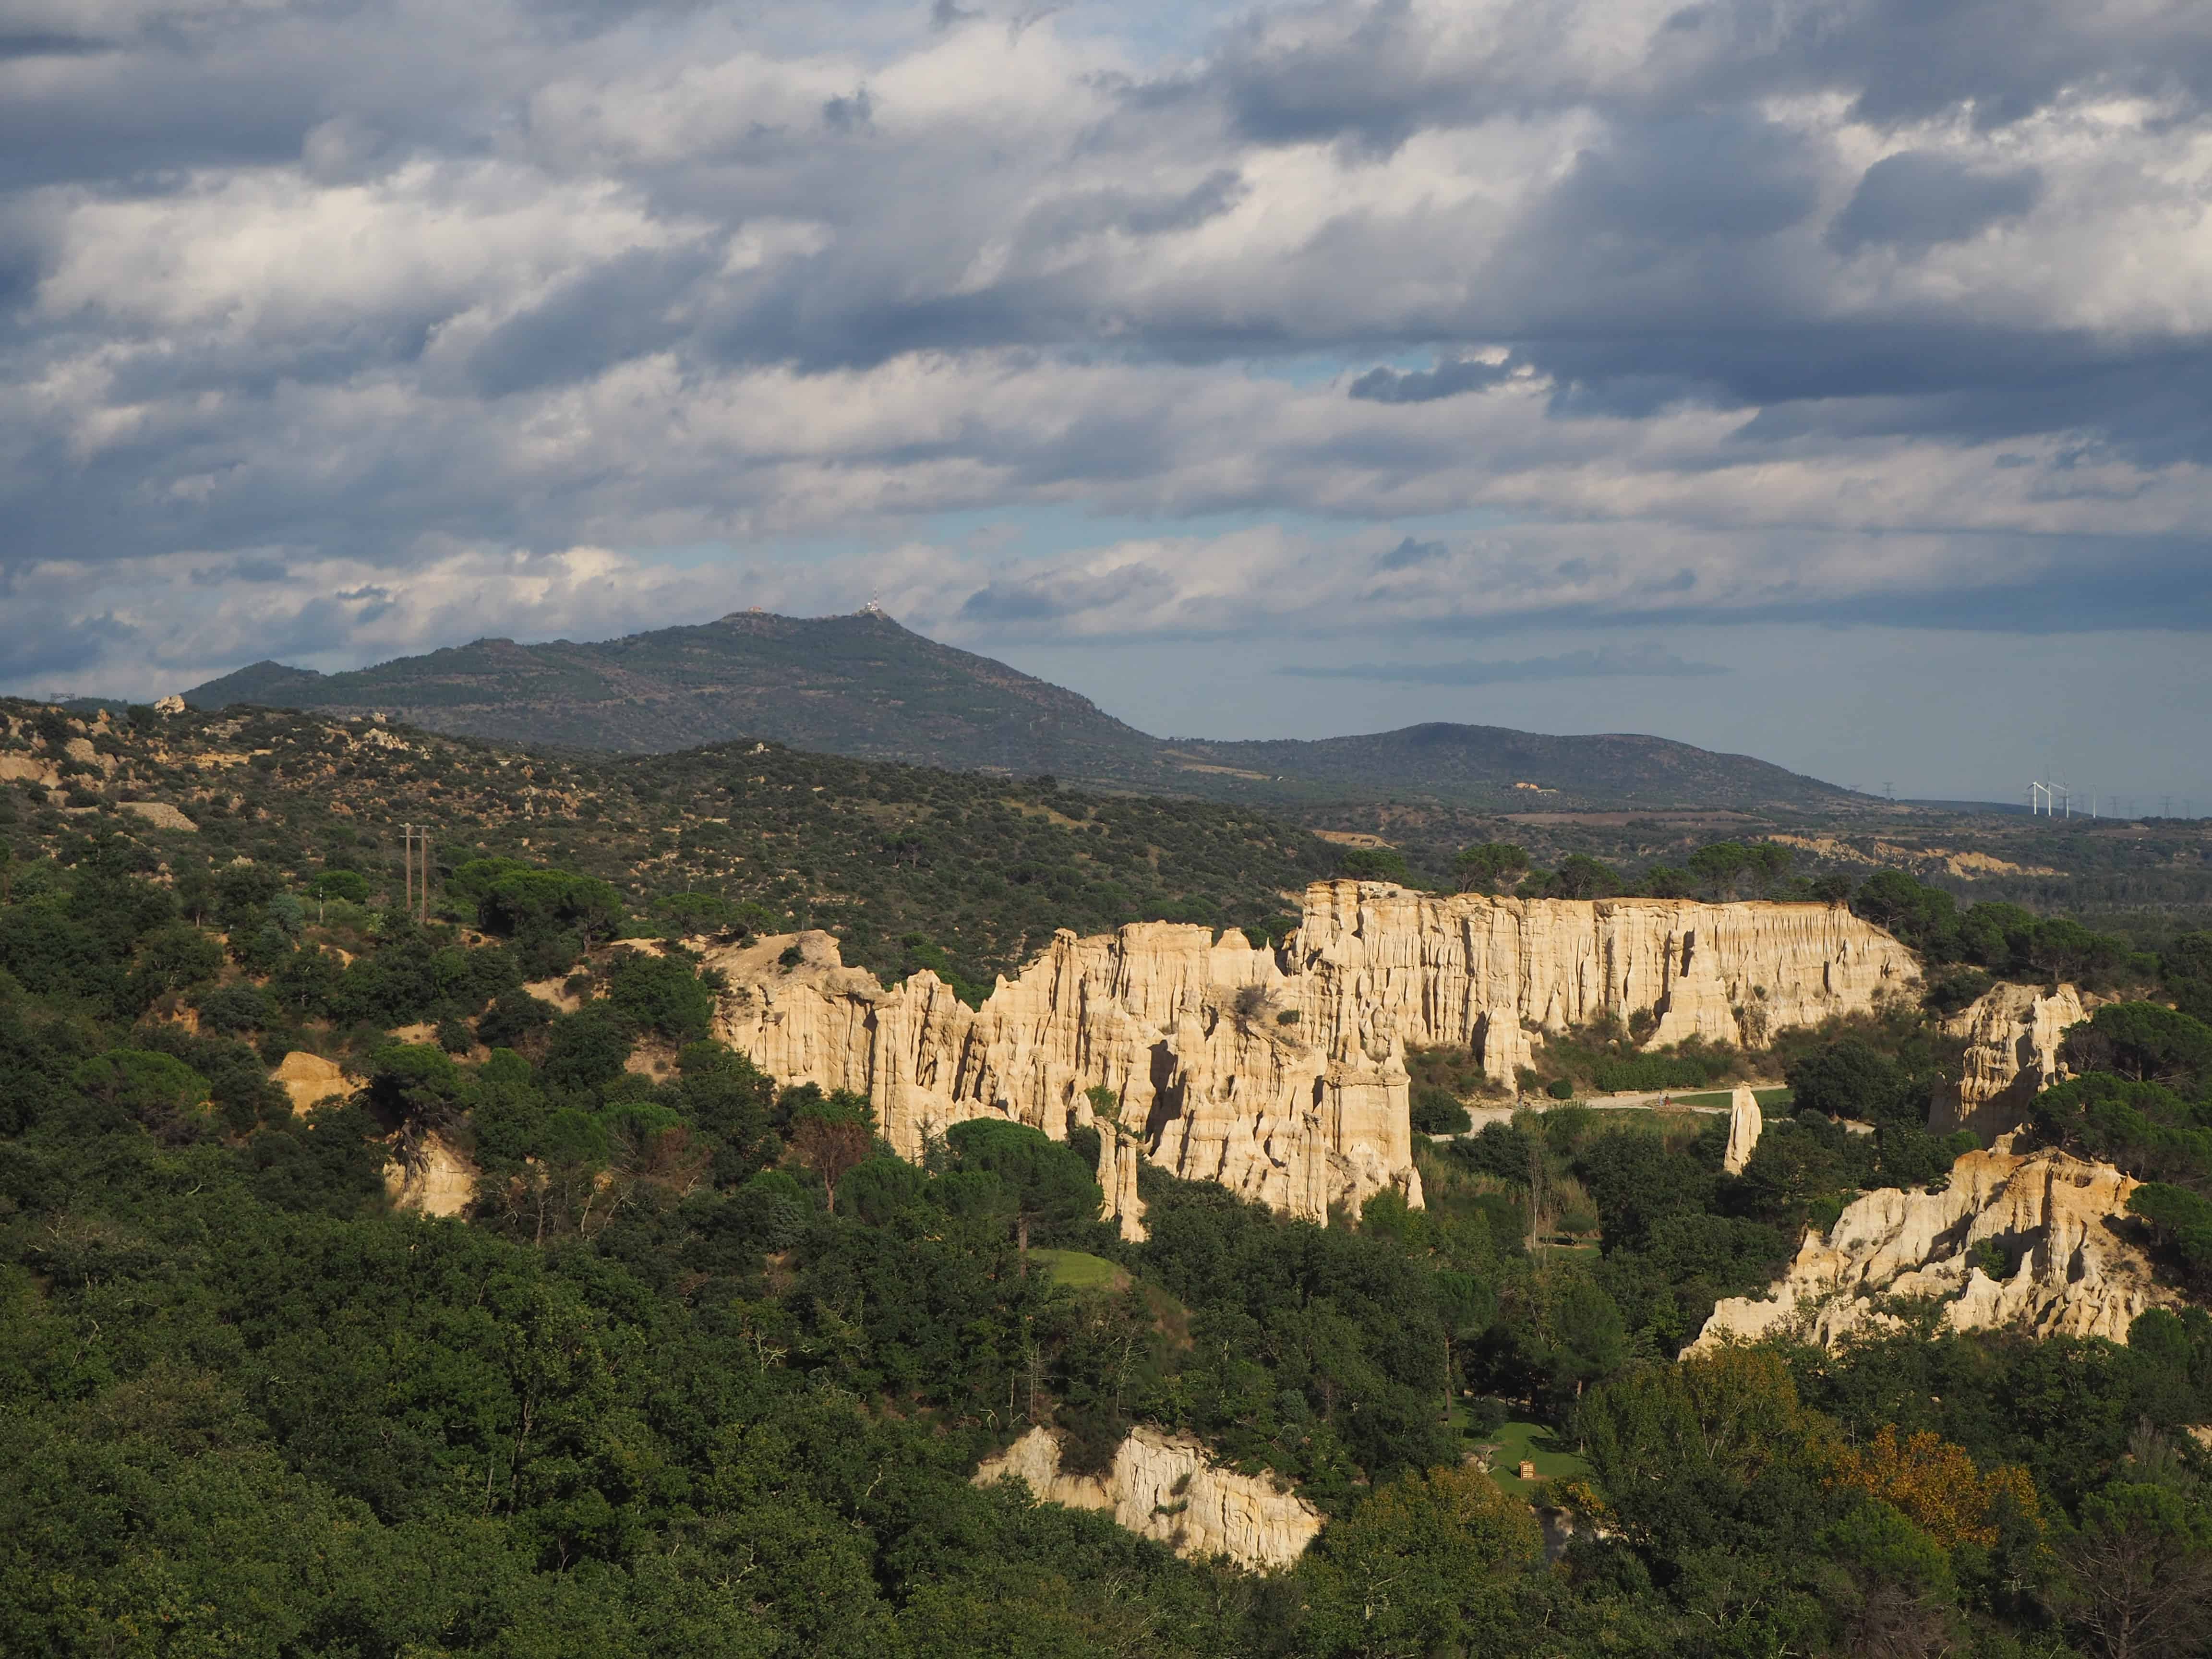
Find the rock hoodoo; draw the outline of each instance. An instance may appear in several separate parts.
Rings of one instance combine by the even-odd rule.
[[[1122,1528],[1164,1542],[1186,1557],[1222,1556],[1249,1569],[1273,1570],[1293,1565],[1322,1528],[1324,1518],[1310,1504],[1263,1477],[1247,1476],[1215,1466],[1197,1441],[1139,1425],[1124,1439],[1105,1474],[1090,1477],[1060,1471],[1060,1443],[1052,1430],[1034,1426],[1004,1452],[985,1462],[975,1478],[979,1486],[1011,1475],[1021,1477],[1037,1498],[1072,1507],[1109,1511]]]
[[[1945,1324],[1958,1331],[2019,1327],[2037,1335],[2092,1335],[2124,1343],[2133,1319],[2153,1306],[2176,1305],[2180,1298],[2153,1283],[2149,1261],[2119,1227],[2137,1182],[2112,1167],[2047,1149],[2024,1155],[1993,1149],[1960,1157],[1943,1192],[1877,1190],[1851,1203],[1825,1236],[1808,1231],[1787,1273],[1764,1298],[1729,1298],[1719,1302],[1692,1351],[1788,1332],[1832,1348],[1847,1335],[1896,1322],[1881,1304],[1890,1298],[1939,1298]]]
[[[1750,1160],[1763,1130],[1763,1113],[1753,1091],[1747,1085],[1738,1084],[1732,1092],[1729,1133],[1723,1157],[1723,1169],[1730,1175],[1741,1175]]]
[[[1313,1219],[1393,1186],[1420,1202],[1412,1152],[1405,1044],[1471,1046],[1491,1077],[1509,1083],[1541,1035],[1607,1016],[1657,1015],[1653,1045],[1697,1036],[1732,1042],[1863,1008],[1917,976],[1905,948],[1844,910],[1816,904],[1707,904],[1666,900],[1534,901],[1409,892],[1391,884],[1341,880],[1309,888],[1301,926],[1278,951],[1187,924],[1139,923],[1089,939],[1062,931],[1036,961],[971,1010],[927,970],[886,991],[868,971],[846,968],[828,933],[772,938],[708,952],[727,977],[716,1033],[780,1079],[868,1095],[884,1136],[904,1157],[920,1157],[927,1139],[970,1116],[1004,1115],[1057,1138],[1096,1122],[1109,1212],[1138,1237],[1133,1175],[1139,1153],[1189,1179],[1213,1179],[1249,1197]],[[1099,1113],[1090,1091],[1103,1087],[1112,1104]]]
[[[1946,1033],[1966,1042],[1960,1083],[1941,1087],[1930,1105],[1929,1127],[1939,1134],[1966,1127],[1986,1143],[2021,1124],[2028,1103],[2038,1091],[2066,1074],[2057,1052],[2066,1029],[2087,1017],[2075,987],[2063,984],[2047,994],[2028,986],[2000,982],[1945,1024]]]

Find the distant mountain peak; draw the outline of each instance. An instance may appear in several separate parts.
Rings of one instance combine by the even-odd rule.
[[[1079,694],[911,630],[880,608],[806,619],[748,607],[700,624],[680,624],[594,643],[562,640],[526,646],[496,637],[335,675],[260,661],[185,693],[195,707],[253,703],[362,713],[376,709],[435,730],[511,743],[634,752],[663,752],[744,738],[870,760],[1061,778],[1148,792],[1260,799],[1428,799],[1506,811],[1527,805],[1528,788],[1541,787],[1547,808],[1814,805],[1842,800],[1844,792],[1749,757],[1719,755],[1645,734],[1563,737],[1434,720],[1377,734],[1316,740],[1157,739],[1108,714]]]

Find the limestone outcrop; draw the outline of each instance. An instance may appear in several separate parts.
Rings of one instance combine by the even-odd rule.
[[[1723,1169],[1730,1175],[1741,1175],[1750,1159],[1763,1131],[1763,1113],[1753,1091],[1747,1085],[1738,1084],[1732,1091],[1729,1133],[1723,1157]]]
[[[2087,1017],[2075,988],[2062,984],[2048,994],[2030,986],[2000,982],[1945,1024],[1946,1033],[1966,1041],[1960,1079],[1955,1086],[1941,1085],[1930,1103],[1929,1129],[1941,1134],[1966,1127],[1987,1144],[2023,1122],[2028,1101],[2043,1088],[2066,1075],[2058,1052],[2066,1029]]]
[[[1099,1176],[1113,1214],[1136,1237],[1133,1150],[1187,1178],[1216,1180],[1249,1197],[1313,1219],[1390,1187],[1421,1201],[1412,1152],[1405,1044],[1472,1046],[1490,1076],[1509,1083],[1541,1036],[1606,1016],[1656,1013],[1655,1045],[1696,1036],[1729,1043],[1869,1006],[1917,975],[1905,947],[1843,910],[1820,905],[1710,904],[1662,900],[1537,901],[1413,893],[1390,884],[1341,880],[1308,889],[1302,925],[1279,950],[1252,947],[1240,932],[1147,922],[1086,939],[1063,930],[1036,962],[971,1010],[927,970],[887,991],[867,971],[846,968],[828,933],[781,936],[707,951],[727,979],[716,1033],[782,1080],[866,1093],[891,1146],[908,1158],[956,1122],[990,1113],[1028,1123],[1058,1139],[1102,1117]]]
[[[2138,1183],[2109,1164],[2082,1160],[2053,1149],[2014,1155],[2008,1142],[1959,1158],[1943,1191],[1882,1189],[1850,1204],[1825,1236],[1809,1230],[1787,1273],[1765,1298],[1729,1298],[1719,1302],[1692,1351],[1784,1333],[1832,1347],[1851,1334],[1875,1331],[1899,1322],[1883,1304],[1895,1298],[1938,1298],[1944,1323],[1956,1331],[2014,1328],[2039,1335],[2097,1336],[2124,1343],[2132,1321],[2150,1307],[2178,1304],[2179,1297],[2153,1283],[2148,1259],[2125,1231],[2128,1198]]]
[[[975,1479],[981,1486],[1012,1475],[1022,1479],[1036,1498],[1071,1507],[1109,1511],[1120,1526],[1168,1544],[1186,1558],[1224,1557],[1248,1569],[1273,1570],[1292,1566],[1321,1530],[1324,1518],[1311,1504],[1265,1477],[1247,1476],[1217,1466],[1197,1441],[1139,1425],[1124,1439],[1104,1474],[1088,1476],[1061,1472],[1060,1443],[1051,1430],[1034,1426],[1004,1452],[983,1462]]]

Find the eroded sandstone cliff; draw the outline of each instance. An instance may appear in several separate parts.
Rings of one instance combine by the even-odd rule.
[[[1164,1542],[1186,1557],[1224,1557],[1249,1569],[1272,1570],[1293,1565],[1322,1528],[1323,1518],[1308,1502],[1264,1477],[1246,1476],[1215,1465],[1197,1441],[1139,1425],[1125,1438],[1103,1475],[1088,1476],[1061,1472],[1060,1443],[1050,1429],[1033,1427],[1004,1452],[983,1462],[975,1479],[979,1486],[1012,1475],[1021,1478],[1036,1498],[1071,1507],[1109,1511],[1123,1528]]]
[[[1930,1104],[1929,1129],[1939,1133],[1967,1128],[1986,1143],[2021,1124],[2033,1096],[2065,1074],[2058,1052],[2066,1028],[2087,1018],[2075,987],[2062,984],[2048,994],[2029,986],[2000,982],[1945,1024],[1946,1033],[1966,1042],[1959,1083],[1941,1087]]]
[[[1943,1191],[1879,1189],[1850,1204],[1825,1236],[1808,1231],[1787,1273],[1765,1297],[1720,1301],[1692,1350],[1785,1333],[1831,1347],[1847,1336],[1898,1322],[1883,1304],[1893,1298],[1937,1298],[1946,1326],[1959,1330],[2014,1328],[2041,1335],[2098,1336],[2124,1343],[2131,1322],[2149,1307],[2178,1304],[2176,1295],[2153,1283],[2148,1261],[2128,1232],[2126,1201],[2138,1183],[2108,1164],[2085,1161],[2051,1149],[2018,1155],[2001,1147],[1960,1158]]]
[[[1733,1043],[1870,1006],[1917,972],[1904,946],[1844,911],[1822,905],[1711,905],[1662,900],[1535,901],[1413,893],[1388,884],[1335,881],[1308,889],[1302,925],[1278,951],[1187,924],[1133,924],[1103,938],[1060,933],[1036,962],[971,1010],[927,971],[888,991],[866,971],[842,967],[835,940],[823,933],[764,939],[708,953],[727,978],[717,1033],[780,1079],[867,1094],[891,1146],[909,1158],[955,1122],[992,1113],[1030,1124],[1056,1139],[1096,1121],[1101,1133],[1099,1180],[1127,1234],[1139,1236],[1133,1158],[1139,1152],[1188,1179],[1211,1179],[1291,1213],[1316,1218],[1392,1186],[1421,1201],[1412,1152],[1405,1044],[1470,1046],[1492,1077],[1509,1083],[1542,1034],[1604,1017],[1656,1013],[1655,1045],[1696,1036]]]

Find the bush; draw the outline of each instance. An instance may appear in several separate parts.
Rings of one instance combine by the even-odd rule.
[[[732,1198],[732,1212],[740,1234],[757,1249],[772,1253],[787,1249],[802,1233],[813,1207],[805,1192],[792,1176],[780,1170],[765,1170],[753,1176]]]
[[[327,869],[318,874],[308,884],[307,890],[310,897],[321,901],[340,901],[357,904],[365,903],[369,896],[370,888],[366,878],[358,872],[344,869]]]
[[[678,956],[659,957],[632,950],[615,963],[609,976],[608,999],[635,1026],[678,1045],[705,1039],[710,1032],[714,1006],[714,995],[687,960]]]
[[[531,1032],[550,1025],[558,1013],[555,1006],[526,992],[517,991],[501,994],[477,1020],[478,1039],[490,1047],[511,1047]]]
[[[1917,1122],[1924,1118],[1925,1108],[1904,1071],[1861,1038],[1846,1036],[1789,1066],[1785,1073],[1796,1109],[1879,1124]]]
[[[1555,1079],[1547,1085],[1545,1092],[1552,1098],[1564,1101],[1572,1098],[1574,1092],[1574,1086],[1571,1079],[1563,1078]]]
[[[266,998],[258,988],[242,982],[211,988],[199,995],[196,1002],[201,1030],[233,1036],[264,1028],[270,1024]]]
[[[1466,1107],[1449,1091],[1433,1085],[1422,1084],[1413,1086],[1411,1100],[1411,1127],[1419,1133],[1434,1136],[1465,1133],[1471,1127],[1471,1118]]]
[[[1686,1054],[1638,1055],[1632,1058],[1601,1060],[1592,1067],[1591,1081],[1594,1091],[1602,1093],[1703,1088],[1727,1075],[1733,1067],[1733,1056],[1719,1051]]]

